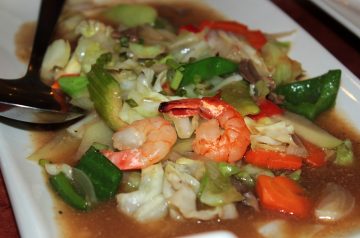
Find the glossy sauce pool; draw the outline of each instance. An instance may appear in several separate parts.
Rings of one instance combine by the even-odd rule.
[[[104,237],[172,237],[216,230],[229,230],[241,237],[261,237],[256,231],[256,227],[263,222],[275,219],[285,219],[290,223],[289,236],[294,232],[308,234],[311,224],[321,224],[313,220],[299,220],[276,213],[264,211],[256,212],[251,208],[238,204],[239,218],[234,220],[227,220],[199,221],[195,220],[177,221],[167,219],[147,224],[140,224],[120,213],[116,208],[115,200],[104,203],[89,213],[77,212],[68,206],[54,196],[55,206],[54,210],[55,218],[58,222],[63,237]],[[301,178],[301,184],[315,201],[321,190],[327,182],[334,182],[343,186],[351,192],[356,198],[356,206],[353,212],[345,219],[329,225],[315,236],[322,237],[333,235],[337,237],[355,227],[360,228],[360,164],[358,160],[352,168],[341,168],[329,165],[319,169],[304,168]],[[200,5],[187,4],[175,5],[154,5],[162,16],[170,20],[176,26],[197,22],[206,19],[221,19],[224,18],[213,10]],[[350,138],[353,142],[356,158],[360,158],[360,137],[352,127],[332,112],[326,112],[317,121],[321,126],[340,138]],[[38,133],[33,135],[35,145],[38,147],[46,141],[53,133],[46,134]]]

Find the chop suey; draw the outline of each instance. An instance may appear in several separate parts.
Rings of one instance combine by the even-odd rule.
[[[357,166],[351,140],[334,136],[312,122],[321,114],[333,107],[340,84],[341,70],[333,69],[311,78],[306,78],[300,63],[288,56],[291,43],[282,41],[282,37],[292,33],[273,34],[250,28],[243,23],[230,20],[217,20],[209,19],[178,26],[162,16],[153,5],[119,4],[103,7],[91,8],[86,4],[76,4],[66,9],[58,26],[58,35],[48,48],[42,66],[41,75],[45,83],[51,84],[57,97],[89,111],[86,117],[58,133],[53,139],[31,155],[44,169],[51,188],[55,194],[76,212],[90,214],[107,202],[113,203],[119,213],[142,225],[170,219],[179,223],[217,221],[221,229],[227,229],[226,221],[249,222],[249,217],[261,217],[263,222],[251,228],[261,237],[271,237],[272,231],[280,232],[286,226],[300,230],[307,224],[307,235],[318,233],[332,225],[354,216],[360,196],[346,186],[349,182],[323,181],[319,187],[313,185],[322,173],[327,179],[333,171],[343,171],[343,176]],[[58,150],[63,155],[72,150],[72,156],[59,156]],[[171,236],[182,234],[172,231]]]

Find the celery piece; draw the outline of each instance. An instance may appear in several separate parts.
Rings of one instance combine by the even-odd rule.
[[[222,94],[221,95],[222,99],[231,105],[244,116],[249,115],[254,115],[259,113],[260,109],[252,98],[249,91],[250,91],[249,85],[247,82],[243,81],[237,81],[224,86],[221,90]]]
[[[145,5],[135,4],[120,4],[103,11],[102,15],[105,19],[110,21],[114,23],[121,24],[127,27],[135,27],[140,25],[149,24],[154,24],[157,17],[157,11],[153,8],[149,6]]]
[[[58,79],[58,80],[61,90],[71,97],[73,98],[83,95],[86,90],[87,90],[88,80],[86,76],[63,76]]]
[[[120,119],[119,114],[121,110],[122,104],[120,93],[121,90],[119,85],[112,75],[105,70],[103,66],[107,60],[108,54],[105,54],[100,57],[95,65],[93,65],[91,71],[87,75],[89,81],[88,88],[90,95],[90,97],[94,104],[95,109],[100,116],[106,123],[110,128],[116,131],[117,130],[127,124]]]

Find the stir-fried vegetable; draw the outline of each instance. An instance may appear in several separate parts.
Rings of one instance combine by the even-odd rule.
[[[282,105],[287,109],[294,112],[304,116],[311,120],[315,119],[320,113],[332,107],[335,103],[336,98],[338,90],[340,86],[341,70],[332,70],[327,73],[318,77],[306,80],[296,82],[280,86],[276,88],[276,93],[284,97],[284,101]]]
[[[106,10],[102,14],[102,16],[111,21],[128,27],[134,27],[145,24],[153,24],[157,18],[157,14],[156,10],[151,7],[145,5],[137,4],[121,4],[112,7]]]
[[[87,75],[89,82],[88,88],[91,98],[94,103],[95,108],[98,113],[110,127],[114,130],[116,130],[127,124],[120,119],[119,115],[122,105],[120,88],[115,79],[104,69],[104,65],[110,60],[111,55],[107,54],[103,54],[98,60],[97,64],[93,65],[91,71]]]
[[[311,204],[310,200],[306,197],[303,190],[297,183],[290,179],[286,177],[282,176],[275,177],[271,177],[264,175],[260,175],[257,180],[256,189],[261,204],[264,208],[294,215],[301,218],[309,217],[311,210]]]
[[[268,150],[251,150],[246,153],[245,157],[247,162],[253,164],[257,166],[263,167],[271,169],[291,169],[295,170],[301,168],[302,164],[302,158],[298,156],[286,154]]]
[[[215,76],[220,76],[226,74],[234,73],[237,69],[237,64],[234,63],[226,59],[219,57],[212,57],[181,66],[185,69],[182,70],[183,77],[180,86],[186,86],[186,85],[199,83],[203,81],[208,80]]]
[[[72,40],[71,44],[66,40],[57,40],[49,47],[42,70],[42,76],[69,96],[72,103],[92,111],[86,118],[73,125],[33,155],[32,159],[44,159],[57,163],[44,165],[51,185],[64,201],[76,209],[83,211],[94,209],[98,203],[114,199],[120,212],[141,223],[148,223],[167,217],[177,220],[190,219],[204,220],[221,219],[234,219],[242,214],[238,212],[239,206],[248,206],[258,213],[262,208],[303,219],[313,215],[312,201],[301,186],[302,179],[319,168],[326,170],[328,166],[348,166],[354,163],[351,141],[337,138],[311,122],[321,113],[334,105],[340,84],[341,70],[331,70],[325,74],[308,80],[299,80],[304,72],[299,63],[288,56],[290,44],[258,30],[251,30],[244,24],[232,21],[218,21],[206,20],[197,25],[181,26],[177,32],[151,5],[133,4],[121,4],[82,15],[78,18],[65,16],[63,29]],[[315,217],[321,220],[338,220],[350,213],[354,206],[354,199],[349,192],[338,186],[328,185],[315,210]],[[62,146],[67,154],[54,156],[52,150]],[[59,162],[61,156],[71,157],[69,161],[74,167]],[[271,223],[284,228],[289,225],[284,221]],[[68,156],[68,150],[75,156]]]

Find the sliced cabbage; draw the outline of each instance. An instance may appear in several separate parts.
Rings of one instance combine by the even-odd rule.
[[[240,194],[232,184],[229,177],[222,175],[219,169],[218,163],[210,161],[205,162],[206,168],[206,172],[205,176],[201,180],[201,190],[199,196],[201,202],[210,206],[219,206],[243,200],[244,198],[241,193]]]
[[[170,54],[173,56],[176,61],[184,63],[189,62],[190,58],[202,59],[207,57],[213,55],[212,51],[209,46],[202,33],[195,34],[188,32],[182,32],[169,46],[170,50]]]
[[[304,146],[300,142],[296,143],[293,138],[294,134],[294,127],[290,123],[286,121],[276,120],[272,118],[264,118],[257,121],[253,120],[249,117],[245,117],[245,122],[251,133],[250,139],[251,143],[251,147],[254,149],[263,149],[277,151],[295,155],[303,157],[307,157],[307,151]]]
[[[261,49],[261,53],[263,57],[266,64],[270,70],[273,78],[275,81],[276,85],[286,84],[296,80],[302,73],[302,69],[300,63],[291,59],[288,57],[289,45],[280,42],[272,41],[274,42],[269,42]]]
[[[152,82],[154,78],[154,71],[150,69],[143,69],[141,74],[138,77],[136,81],[136,85],[133,90],[129,90],[127,99],[131,99],[136,102],[137,106],[132,109],[144,117],[153,117],[158,115],[158,108],[160,103],[164,101],[168,101],[167,97],[155,91],[152,86]]]
[[[230,203],[214,207],[216,208],[197,210],[197,194],[200,188],[200,181],[195,177],[203,177],[205,170],[204,162],[184,158],[180,158],[175,162],[168,162],[165,168],[165,173],[164,188],[163,192],[169,203],[170,216],[175,219],[182,219],[183,217],[189,219],[209,220],[218,217],[222,219],[235,219],[238,215],[235,205]]]
[[[141,179],[140,185],[138,190],[130,193],[121,193],[116,196],[117,204],[118,209],[127,215],[132,217],[138,221],[143,223],[151,221],[160,219],[166,216],[168,211],[167,206],[167,202],[162,194],[164,175],[164,171],[161,164],[156,164],[146,168],[142,170]]]
[[[97,58],[101,55],[105,53],[110,52],[114,54],[113,58],[117,58],[115,52],[117,42],[111,37],[113,30],[110,26],[106,26],[106,25],[98,21],[92,20],[87,20],[81,22],[77,27],[75,31],[81,34],[81,36],[79,40],[76,48],[74,54],[76,58],[81,65],[82,72],[87,73],[90,71],[92,65],[96,63]]]
[[[51,43],[48,47],[44,56],[44,58],[42,62],[40,73],[41,78],[44,80],[48,80],[53,79],[54,75],[54,69],[57,68],[63,68],[68,62],[70,58],[71,49],[70,44],[69,42],[62,39],[58,39]]]

